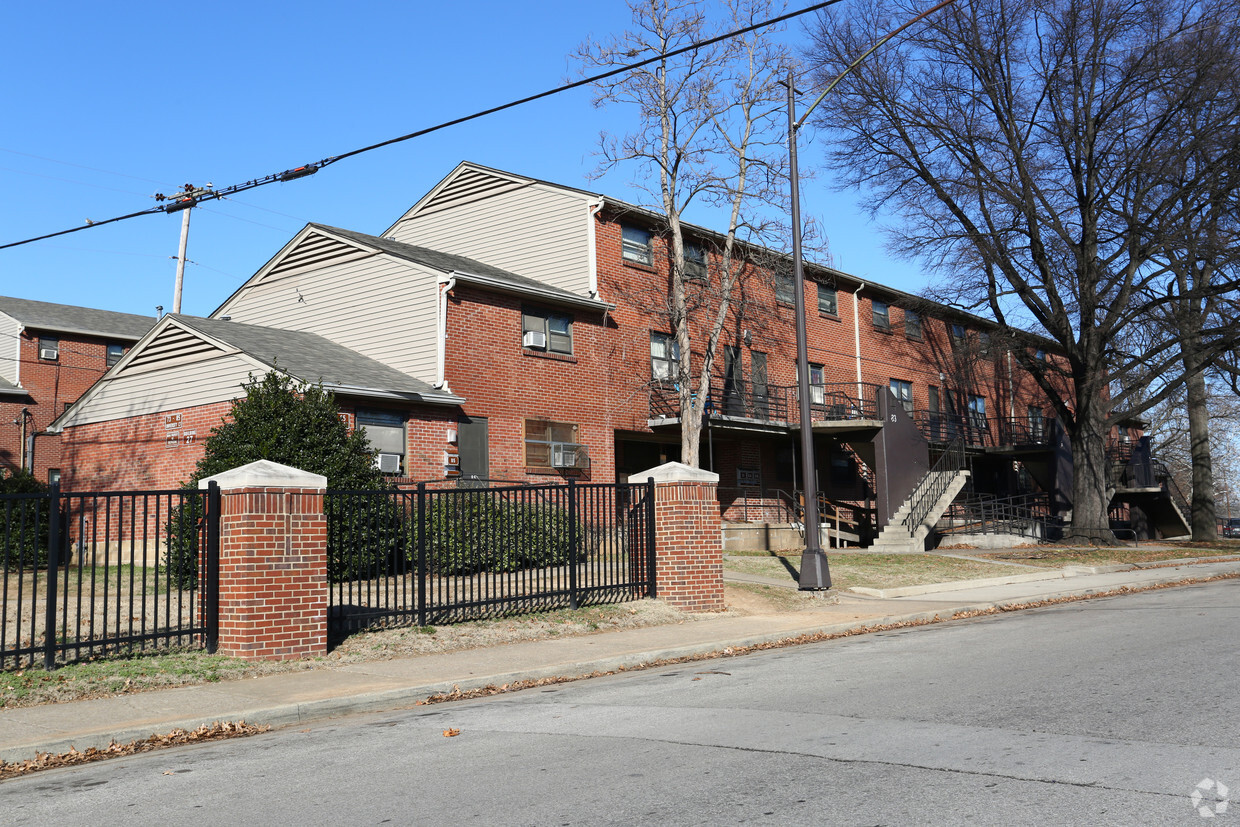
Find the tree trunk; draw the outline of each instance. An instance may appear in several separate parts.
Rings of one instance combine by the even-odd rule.
[[[1076,426],[1070,437],[1073,456],[1073,506],[1071,527],[1068,532],[1069,537],[1096,542],[1112,543],[1116,540],[1110,530],[1108,511],[1111,485],[1109,465],[1105,450],[1106,424],[1105,402],[1078,388],[1077,401]]]
[[[1188,362],[1196,361],[1186,355],[1186,376],[1190,448],[1192,468],[1191,523],[1192,539],[1196,541],[1212,541],[1217,539],[1216,507],[1209,434],[1207,392],[1204,373],[1199,370],[1192,371]]]

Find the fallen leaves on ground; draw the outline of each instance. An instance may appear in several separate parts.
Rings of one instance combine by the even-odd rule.
[[[0,761],[0,780],[42,770],[83,764],[106,759],[137,754],[168,747],[199,742],[249,736],[270,730],[269,726],[250,725],[244,721],[232,722],[217,722],[204,724],[192,730],[175,729],[166,734],[155,734],[146,739],[138,740],[124,744],[118,744],[114,741],[102,749],[92,747],[80,752],[71,746],[69,752],[60,754],[39,753],[32,759],[13,762]]]

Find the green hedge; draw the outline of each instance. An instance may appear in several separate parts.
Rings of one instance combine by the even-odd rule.
[[[45,499],[0,499],[0,563],[10,570],[47,568],[50,527],[50,503]],[[13,474],[0,474],[0,494],[46,494],[48,488],[28,472],[23,471]]]
[[[566,509],[553,505],[540,505],[505,501],[486,491],[434,495],[429,501],[426,513],[427,535],[426,547],[428,572],[441,575],[456,575],[483,572],[505,572],[528,568],[562,565],[570,560],[570,521]],[[407,554],[411,564],[417,561],[418,528],[415,514],[411,520],[410,543]]]

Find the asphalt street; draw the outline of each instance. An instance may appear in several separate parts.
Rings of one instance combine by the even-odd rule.
[[[1240,804],[1228,812],[1218,784],[1240,790],[1240,715],[1232,697],[1240,655],[1240,583],[1225,581],[859,637],[549,687],[476,701],[441,704],[31,775],[0,784],[5,823],[350,824],[1196,824],[1207,809],[1218,825],[1240,817]]]

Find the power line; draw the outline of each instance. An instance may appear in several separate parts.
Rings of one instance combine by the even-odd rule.
[[[433,126],[306,164],[227,187],[194,191],[192,197],[184,193],[167,197],[157,193],[156,199],[171,202],[128,214],[72,228],[0,245],[1,250],[145,215],[175,212],[192,207],[204,201],[219,199],[275,182],[285,182],[315,174],[321,169],[342,160],[425,135],[610,78],[654,63],[784,22],[835,5],[843,0],[826,0],[814,5],[735,30],[664,53],[529,96],[447,121]],[[194,189],[186,185],[187,192]]]

